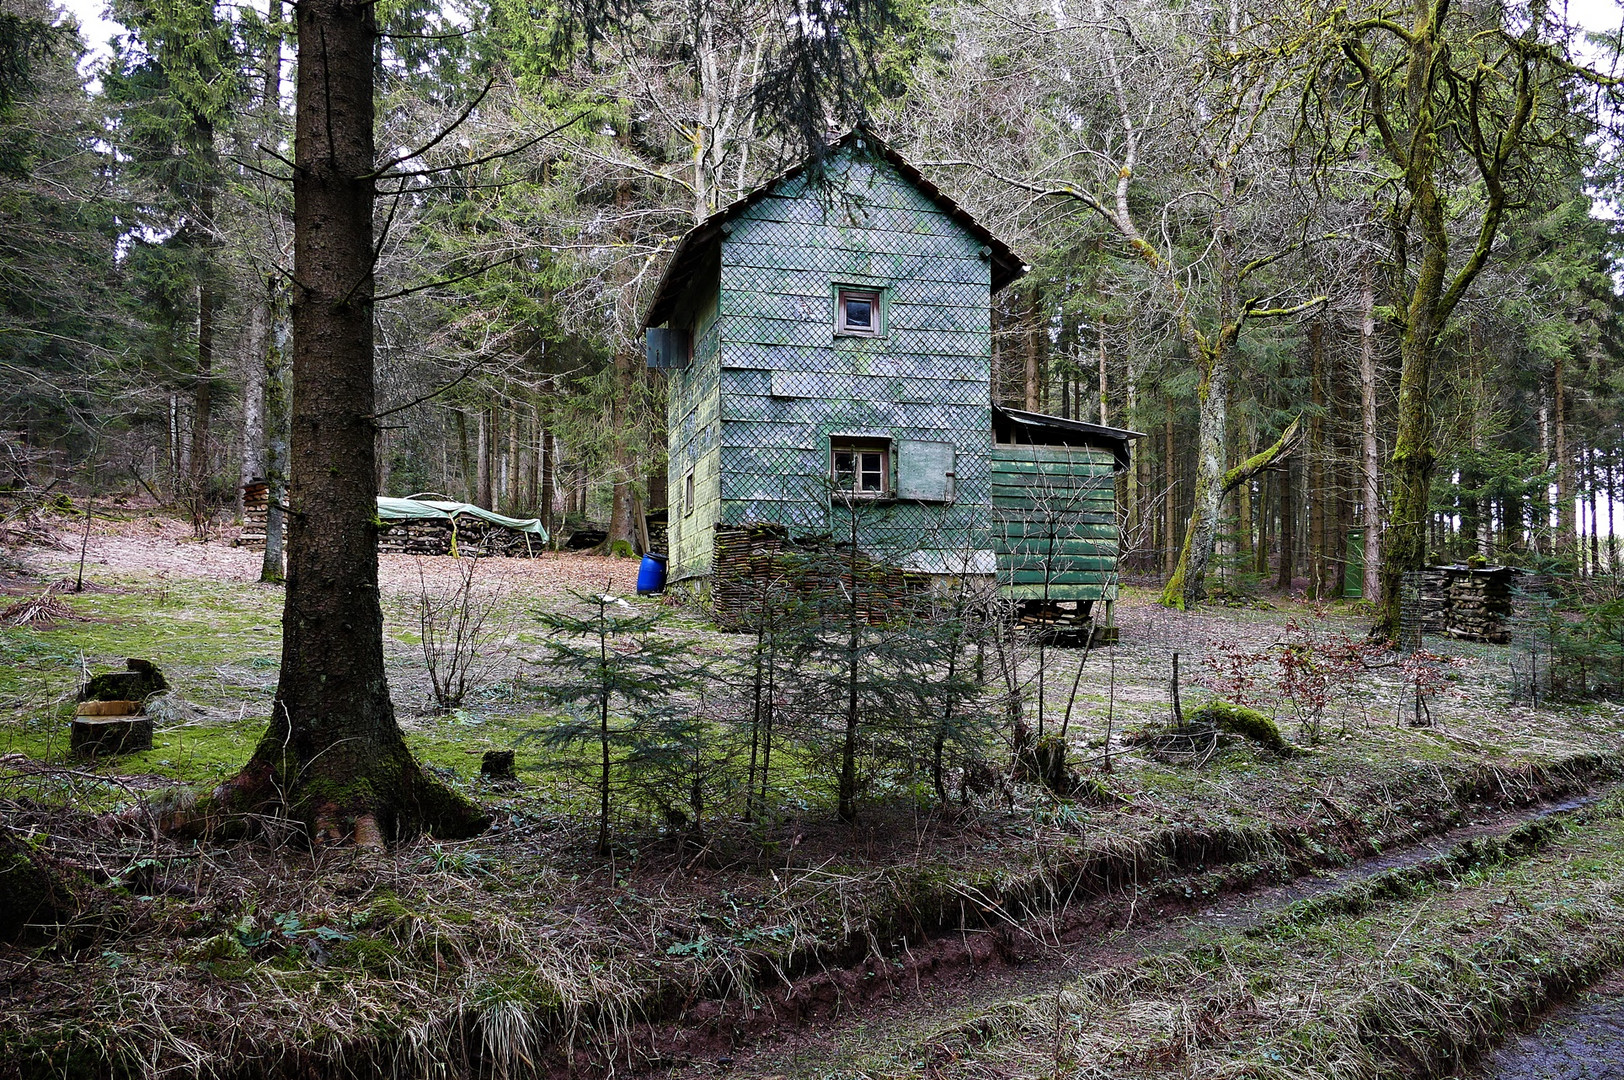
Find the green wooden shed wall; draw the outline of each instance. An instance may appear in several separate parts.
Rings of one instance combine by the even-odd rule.
[[[1079,446],[997,445],[992,454],[991,511],[999,580],[1003,594],[1013,599],[1067,601],[1113,600],[1116,596],[1119,540],[1115,501],[1116,458],[1109,450]]]

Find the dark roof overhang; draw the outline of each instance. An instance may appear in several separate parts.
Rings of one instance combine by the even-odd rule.
[[[645,328],[667,322],[687,288],[689,280],[710,249],[726,233],[728,224],[745,210],[768,197],[777,186],[807,169],[815,160],[810,157],[759,186],[755,191],[716,212],[683,236],[664,271],[640,325]],[[983,244],[992,267],[991,290],[994,294],[1026,273],[1030,268],[1006,245],[867,127],[861,124],[826,148],[824,158],[860,139],[902,175],[932,200],[943,212]]]
[[[1043,414],[996,406],[992,408],[995,437],[1001,442],[1019,444],[1104,446],[1112,451],[1119,469],[1128,469],[1130,461],[1130,443],[1135,439],[1146,437],[1146,433]]]

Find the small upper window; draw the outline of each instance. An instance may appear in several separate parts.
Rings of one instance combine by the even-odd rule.
[[[684,515],[691,514],[695,506],[695,475],[693,471],[689,471],[684,478],[683,497]]]
[[[889,493],[889,450],[888,445],[870,442],[852,443],[834,442],[831,448],[831,477],[834,490],[841,495],[858,498],[883,498]]]
[[[836,333],[859,336],[882,336],[882,316],[881,291],[872,289],[840,288],[837,294]]]

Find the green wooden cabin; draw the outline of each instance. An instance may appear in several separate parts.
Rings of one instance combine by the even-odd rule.
[[[649,364],[668,375],[669,580],[675,583],[717,574],[718,537],[729,529],[766,524],[791,537],[855,538],[865,555],[906,571],[928,575],[1007,574],[1011,596],[1090,601],[1114,597],[1117,543],[1112,475],[1126,464],[1132,432],[992,408],[991,296],[1027,271],[1015,254],[872,133],[860,127],[835,143],[820,165],[805,162],[709,218],[680,241],[645,317]],[[1041,547],[1048,592],[1032,593],[1036,548]],[[1065,530],[1064,542],[1051,544],[1045,531]]]

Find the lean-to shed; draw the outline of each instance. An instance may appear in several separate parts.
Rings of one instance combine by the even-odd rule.
[[[991,399],[991,296],[1027,270],[1011,250],[871,132],[860,127],[835,143],[818,164],[805,162],[709,218],[680,241],[646,315],[649,364],[668,373],[669,562],[673,583],[720,573],[716,553],[731,531],[768,525],[774,536],[855,541],[866,556],[910,574],[991,575],[1022,560],[1031,542],[1017,507],[998,517],[1000,485],[1009,486],[1030,458],[1045,476],[1056,461],[1067,485],[1104,460],[1104,475],[1126,459],[1132,433],[1093,425],[1040,439],[1014,434],[1009,452],[995,442],[995,430],[1039,430],[1043,416],[1006,411],[996,424]],[[1067,552],[1091,571],[1116,557],[1110,486],[1089,472],[1087,500],[1070,500],[1088,520],[1068,533]],[[1064,583],[1081,598],[1087,587],[1075,568]],[[1095,575],[1093,600],[1115,593]]]

